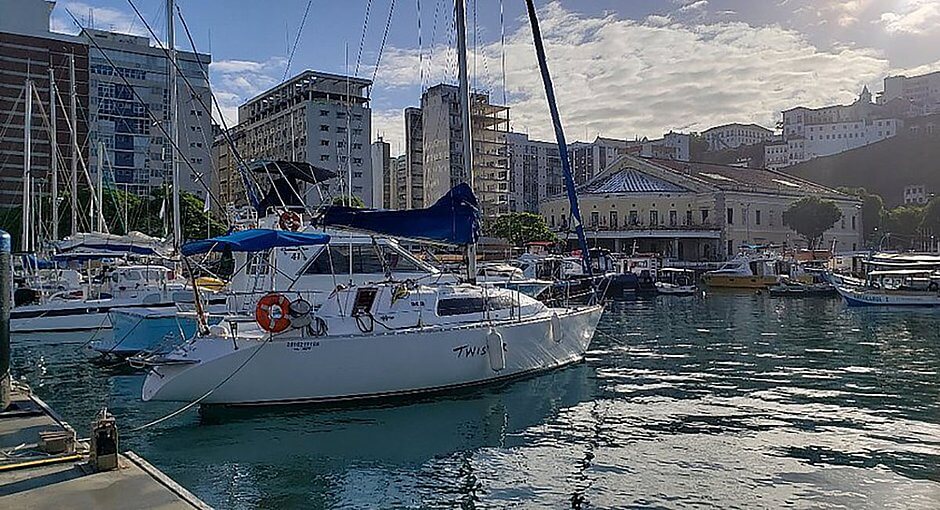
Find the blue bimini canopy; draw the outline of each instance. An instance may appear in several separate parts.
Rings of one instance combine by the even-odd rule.
[[[205,253],[216,249],[220,250],[227,248],[233,251],[244,252],[255,252],[280,247],[297,247],[327,244],[331,238],[327,235],[317,233],[295,232],[282,230],[262,229],[251,229],[236,232],[213,238],[191,242],[184,245],[181,250],[184,256]]]
[[[336,206],[329,207],[318,221],[323,225],[345,227],[392,237],[398,237],[454,245],[465,245],[473,243],[478,239],[480,230],[480,213],[477,200],[468,184],[462,183],[452,189],[429,208],[397,211],[369,209],[360,209]]]

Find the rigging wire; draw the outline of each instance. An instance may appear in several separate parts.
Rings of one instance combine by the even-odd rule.
[[[293,58],[304,28],[308,15],[313,0],[308,0],[293,44],[290,50],[288,58],[282,78],[282,82],[286,80]],[[180,17],[182,20],[182,16],[180,12]]]
[[[365,12],[363,25],[357,57],[354,76],[359,76],[359,71],[366,35],[368,28],[372,4],[372,0],[368,0],[367,3]]]
[[[504,11],[504,0],[499,0],[499,11],[500,33],[500,58],[502,85],[502,104],[507,106],[506,74],[505,57],[505,34]]]
[[[374,84],[376,76],[382,57],[386,43],[395,7],[395,0],[391,0],[389,13],[387,18],[385,27],[375,66],[373,70],[372,81]]]
[[[419,50],[419,82],[423,93],[424,90],[424,51],[422,37],[422,25],[421,0],[416,0],[417,22],[417,30]]]

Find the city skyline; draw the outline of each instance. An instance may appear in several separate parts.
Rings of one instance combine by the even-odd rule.
[[[660,135],[670,130],[694,131],[729,122],[755,122],[772,128],[784,108],[851,103],[864,85],[877,93],[885,76],[903,72],[914,74],[940,69],[940,28],[940,2],[933,0],[866,1],[858,0],[747,2],[732,0],[674,0],[667,2],[631,2],[627,7],[611,1],[539,3],[539,14],[569,140],[590,140],[599,135],[626,138]],[[377,79],[372,91],[373,139],[381,136],[391,144],[393,154],[403,153],[403,108],[417,105],[422,90],[439,82],[454,82],[453,36],[449,25],[452,12],[447,2],[396,3],[379,69],[374,69],[389,13],[388,3],[373,3],[365,37],[362,31],[366,2],[337,4],[312,1],[303,33],[296,38],[307,1],[284,2],[276,13],[248,1],[226,3],[226,14],[219,15],[211,2],[179,2],[200,51],[212,51],[211,80],[227,121],[233,123],[236,106],[304,69],[345,73],[347,44],[350,72]],[[490,92],[498,103],[505,96],[513,111],[512,129],[538,139],[552,139],[522,2],[468,1],[472,80],[478,89]],[[53,13],[54,30],[75,31],[65,9],[100,28],[147,33],[128,4],[115,0],[58,3]],[[159,36],[163,34],[162,3],[151,0],[136,3]],[[295,39],[299,42],[287,73],[288,52]],[[418,7],[422,8],[420,47],[416,20]],[[505,8],[502,28],[499,21],[499,6]],[[507,71],[503,88],[502,54]],[[499,36],[504,26],[505,46]]]

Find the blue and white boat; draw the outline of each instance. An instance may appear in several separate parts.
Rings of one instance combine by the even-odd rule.
[[[864,284],[856,286],[839,283],[835,285],[836,289],[849,306],[915,307],[940,307],[940,274],[928,269],[897,269],[893,270],[873,271],[869,272]]]

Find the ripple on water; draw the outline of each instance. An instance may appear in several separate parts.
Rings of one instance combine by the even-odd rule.
[[[124,437],[124,445],[133,448],[211,504],[221,508],[295,507],[318,508],[549,508],[572,507],[619,508],[940,508],[940,314],[871,313],[848,310],[837,300],[776,300],[751,294],[715,293],[704,299],[636,301],[609,305],[585,363],[533,378],[457,394],[402,403],[337,409],[300,408],[190,413],[159,428]],[[136,426],[168,412],[176,406],[140,403],[141,375],[90,365],[70,345],[15,345],[14,371],[66,416],[84,436],[95,410],[107,404],[125,427]]]

